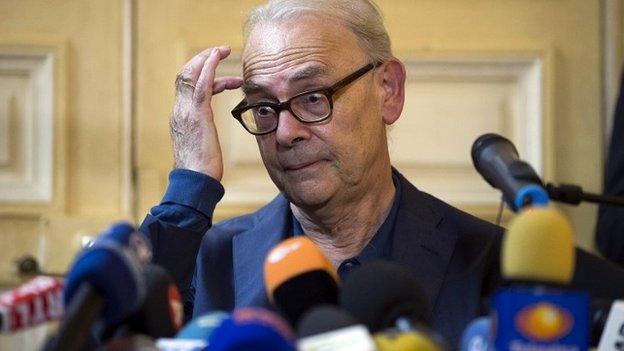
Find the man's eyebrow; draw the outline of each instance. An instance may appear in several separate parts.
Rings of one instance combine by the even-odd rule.
[[[311,66],[303,69],[294,73],[291,77],[288,78],[289,82],[292,83],[306,79],[327,74],[328,70],[326,67],[318,66]]]
[[[289,83],[293,83],[304,80],[319,76],[325,75],[328,73],[328,69],[326,67],[316,66],[310,66],[312,67],[307,67],[294,73],[293,75],[287,78]],[[248,81],[243,84],[242,88],[244,95],[249,95],[255,93],[263,92],[267,90],[267,88],[260,84],[258,84],[252,81]]]

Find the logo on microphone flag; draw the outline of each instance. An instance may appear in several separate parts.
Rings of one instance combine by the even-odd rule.
[[[568,334],[574,324],[574,320],[572,316],[567,310],[560,308],[556,305],[546,302],[541,302],[525,308],[518,313],[515,320],[516,327],[521,334],[528,338],[547,342],[551,342],[561,338]]]
[[[493,299],[495,331],[494,343],[496,350],[527,351],[583,351],[588,349],[589,341],[589,297],[585,293],[565,291],[526,289],[517,288],[499,291]]]

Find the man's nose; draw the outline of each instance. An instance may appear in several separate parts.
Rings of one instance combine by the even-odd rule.
[[[280,112],[278,123],[278,126],[275,132],[276,134],[276,139],[279,144],[285,146],[293,146],[297,143],[306,140],[310,138],[310,127],[296,119],[294,115],[289,110],[285,109]]]

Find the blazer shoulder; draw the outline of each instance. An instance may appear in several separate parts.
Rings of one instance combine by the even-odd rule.
[[[247,214],[235,217],[219,222],[209,229],[204,237],[202,247],[209,246],[219,248],[225,245],[230,246],[233,239],[236,235],[252,230],[260,224],[260,222],[274,215],[278,212],[283,210],[283,208],[288,201],[280,194],[267,204],[254,212]]]
[[[484,236],[492,238],[498,238],[504,233],[504,228],[468,213],[453,206],[425,192],[421,192],[423,196],[432,208],[441,215],[442,219],[440,224],[444,227],[457,231],[460,235],[477,236]]]

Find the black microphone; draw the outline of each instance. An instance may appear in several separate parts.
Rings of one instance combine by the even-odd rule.
[[[355,318],[345,311],[333,305],[323,304],[311,308],[302,316],[297,329],[297,334],[299,338],[297,346],[299,351],[318,351],[322,350],[343,351],[371,351],[376,349],[373,339],[365,326],[359,323]]]
[[[156,339],[161,338],[173,338],[183,325],[183,309],[180,294],[173,280],[167,271],[163,268],[154,264],[150,264],[146,268],[143,274],[145,279],[146,293],[143,303],[139,309],[118,325],[113,327],[108,331],[112,338],[123,337],[130,335],[142,334]]]
[[[417,281],[407,269],[394,263],[383,261],[378,261],[364,265],[351,273],[344,282],[340,298],[340,306],[349,312],[358,320],[365,324],[373,335],[378,350],[442,350],[446,348],[446,344],[442,337],[430,331],[427,297]]]
[[[529,164],[521,160],[517,150],[511,141],[500,135],[492,133],[481,135],[473,144],[471,154],[475,168],[491,186],[502,191],[504,200],[515,212],[528,205],[548,205],[548,195],[543,186],[541,179]]]
[[[368,327],[371,332],[375,333],[387,328],[395,328],[398,324],[402,324],[409,328],[415,325],[429,326],[427,307],[427,298],[418,283],[406,269],[393,263],[382,261],[379,261],[364,265],[351,273],[344,282],[342,292],[340,296],[340,306]]]

